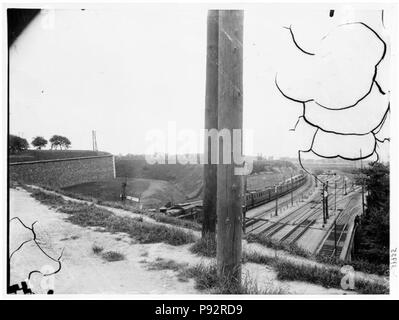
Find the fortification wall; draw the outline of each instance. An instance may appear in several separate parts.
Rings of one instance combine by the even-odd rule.
[[[115,163],[113,155],[105,155],[101,156],[95,156],[74,158],[46,160],[26,162],[9,163],[9,176],[11,180],[20,181],[30,184],[44,185],[55,188],[61,188],[78,184],[113,178],[115,178]]]

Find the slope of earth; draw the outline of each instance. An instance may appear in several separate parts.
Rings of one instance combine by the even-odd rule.
[[[122,184],[126,181],[126,196],[140,197],[140,203],[147,207],[159,207],[170,201],[173,202],[184,202],[185,198],[185,195],[171,183],[167,181],[151,179],[144,179],[140,178],[134,179],[117,178],[115,179],[104,180],[81,184],[65,188],[63,190],[79,195],[89,197],[103,201],[119,201],[122,190]]]

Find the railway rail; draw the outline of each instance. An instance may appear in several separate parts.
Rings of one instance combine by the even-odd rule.
[[[318,253],[320,255],[328,258],[339,257],[341,254],[343,248],[342,244],[345,240],[348,232],[350,222],[352,218],[354,210],[357,210],[357,207],[353,207],[348,209],[350,204],[360,195],[356,194],[357,195],[352,196],[340,214],[336,219],[334,225]]]
[[[291,244],[297,242],[317,221],[322,214],[322,204],[317,201],[313,200],[303,206],[295,210],[277,221],[270,223],[272,221],[265,219],[257,219],[255,218],[249,221],[249,227],[260,221],[257,226],[249,232],[260,233],[268,237],[273,236],[288,226],[295,226],[281,237],[279,241],[282,242]],[[337,204],[347,200],[346,196],[336,201]],[[345,219],[346,214],[342,214],[339,219]],[[350,204],[346,204],[346,208]],[[352,198],[348,201],[350,202]]]

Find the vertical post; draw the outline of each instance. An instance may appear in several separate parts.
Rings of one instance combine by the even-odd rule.
[[[207,48],[206,71],[206,87],[205,110],[205,131],[218,128],[218,61],[219,15],[218,10],[209,10],[207,20]],[[217,208],[217,164],[215,158],[217,154],[212,157],[212,146],[209,137],[205,132],[205,138],[204,155],[205,159],[204,168],[204,187],[203,212],[202,237],[209,237],[213,240],[215,240]]]
[[[275,212],[275,216],[278,216],[278,202],[279,188],[280,187],[276,186],[276,199]]]
[[[334,221],[334,255],[336,258],[337,250],[337,234],[336,230],[337,232],[336,227],[336,218]]]
[[[323,224],[326,224],[325,206],[325,186],[323,182],[322,187],[322,202],[323,218]]]
[[[246,199],[247,189],[247,179],[248,175],[243,175],[243,207],[242,211],[243,215],[243,223],[242,221],[243,228],[243,232],[245,235],[246,231],[246,221],[247,203]]]
[[[291,174],[291,206],[293,206],[293,186],[292,171]]]
[[[326,219],[329,219],[328,208],[328,192],[329,182],[327,179],[326,186],[326,195],[325,199],[326,203]]]
[[[361,175],[362,191],[362,215],[364,215],[365,209],[364,192],[364,183],[363,168],[362,155],[362,151],[360,148],[360,153],[361,169]]]
[[[220,130],[227,129],[230,133],[229,141],[223,138],[223,144],[230,141],[230,146],[234,146],[234,129],[242,131],[243,115],[243,45],[243,19],[244,15],[242,10],[219,10],[218,67],[218,126]],[[230,159],[223,159],[219,154],[219,162],[217,170],[217,256],[218,274],[220,278],[229,280],[233,288],[238,288],[241,283],[242,217],[242,181],[241,176],[235,173],[233,147],[229,155]],[[241,135],[240,148],[242,153],[242,133]],[[221,151],[224,147],[219,143]],[[226,153],[222,152],[224,158]]]
[[[335,179],[334,190],[335,188],[334,193],[334,214],[336,214],[336,205],[337,189],[337,183]]]

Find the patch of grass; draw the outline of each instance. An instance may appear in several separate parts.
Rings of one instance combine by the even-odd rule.
[[[175,261],[170,259],[166,260],[161,258],[157,258],[156,261],[149,263],[148,268],[150,270],[170,270],[177,271],[181,270],[187,266],[187,264],[183,264],[175,262]]]
[[[214,238],[210,236],[205,236],[207,237],[203,237],[195,242],[195,244],[190,247],[190,251],[195,254],[202,256],[209,257],[216,257],[216,242]]]
[[[201,231],[202,228],[201,225],[194,221],[179,219],[175,217],[168,216],[164,214],[156,212],[150,212],[146,214],[151,218],[159,222],[175,225],[181,227],[187,228],[198,231]]]
[[[155,262],[150,262],[148,265],[148,270],[172,270],[176,272],[178,272],[177,275],[178,281],[185,282],[187,282],[189,279],[188,275],[185,271],[187,267],[187,264],[178,263],[171,259],[167,260],[161,258],[157,258]]]
[[[287,261],[276,261],[275,268],[278,274],[277,276],[279,280],[296,281],[302,281],[311,283],[328,288],[336,288],[341,289],[341,281],[345,275],[336,268],[329,268],[321,266],[304,264],[298,264]],[[387,287],[379,283],[356,278],[354,290],[363,294],[386,294],[390,292]]]
[[[244,276],[241,282],[241,285],[237,286],[231,277],[227,278],[219,278],[216,264],[205,265],[203,264],[199,264],[184,271],[186,276],[194,278],[196,282],[196,288],[200,290],[205,290],[217,294],[283,294],[283,288],[274,285],[268,284],[268,289],[264,290],[259,289],[258,284],[247,275]]]
[[[72,223],[84,227],[96,227],[101,228],[105,231],[113,233],[122,232],[126,233],[135,240],[141,243],[151,243],[164,242],[173,245],[181,245],[194,242],[195,238],[193,234],[180,229],[143,221],[141,217],[137,218],[122,216],[118,216],[107,210],[92,204],[81,203],[69,201],[65,201],[61,196],[47,193],[39,190],[33,190],[32,196],[44,204],[56,207],[58,211],[68,214],[67,220]]]
[[[278,280],[298,281],[302,281],[311,283],[323,286],[327,288],[341,288],[340,284],[342,279],[343,275],[338,269],[330,269],[325,267],[313,266],[305,264],[298,264],[288,261],[283,260],[275,263],[275,267],[278,274]]]
[[[110,262],[120,261],[125,259],[125,256],[122,254],[118,252],[114,251],[108,251],[101,254],[102,258],[107,261]]]
[[[244,251],[243,254],[242,262],[244,263],[248,262],[266,265],[273,266],[275,261],[276,261],[276,258],[267,256],[263,254],[253,251],[248,252]]]
[[[29,188],[28,192],[31,192],[31,196],[40,202],[51,207],[58,207],[66,203],[62,196],[55,194],[47,193],[42,191],[38,189],[35,189]]]
[[[143,221],[139,218],[126,217],[122,216],[118,216],[107,210],[96,206],[78,203],[69,203],[59,208],[60,211],[67,213],[70,215],[67,220],[75,224],[85,227],[102,227],[106,231],[113,233],[122,232],[126,233],[132,238],[141,243],[151,243],[164,242],[173,245],[181,245],[193,242],[195,239],[194,234],[185,232],[182,230],[175,228]]]
[[[373,283],[366,281],[362,279],[357,279],[355,282],[355,290],[362,294],[389,294],[389,287],[386,286],[382,284],[373,282]]]
[[[92,247],[92,250],[94,254],[101,254],[99,253],[103,252],[104,248],[100,246],[94,244]]]
[[[202,228],[198,222],[182,219],[178,219],[175,217],[171,217],[161,213],[157,212],[150,212],[138,208],[138,205],[133,205],[127,202],[123,203],[119,201],[109,201],[97,198],[83,194],[71,191],[68,189],[58,189],[50,188],[46,186],[41,186],[43,189],[56,192],[69,197],[72,198],[89,202],[118,209],[120,209],[140,214],[144,214],[158,222],[160,222],[194,230],[199,232]]]
[[[321,263],[329,264],[339,266],[341,267],[345,265],[349,265],[353,267],[357,271],[384,276],[389,276],[389,265],[379,264],[374,264],[366,261],[360,260],[354,260],[347,262],[337,259],[333,258],[329,258],[321,255],[316,255],[315,260]]]
[[[302,248],[295,244],[290,244],[282,243],[276,240],[270,238],[263,235],[257,234],[248,234],[246,237],[247,242],[250,243],[258,243],[266,247],[271,248],[277,250],[283,250],[295,255],[307,258],[311,258],[312,254],[308,251]]]
[[[179,229],[156,224],[144,221],[140,219],[129,217],[124,217],[118,216],[105,209],[99,208],[95,205],[79,204],[74,203],[73,205],[62,206],[59,210],[70,214],[69,221],[75,224],[85,227],[89,226],[98,227],[103,227],[107,231],[112,233],[121,232],[127,233],[132,238],[141,243],[149,243],[164,242],[176,246],[186,244],[194,241],[195,239],[193,234],[185,232]]]

